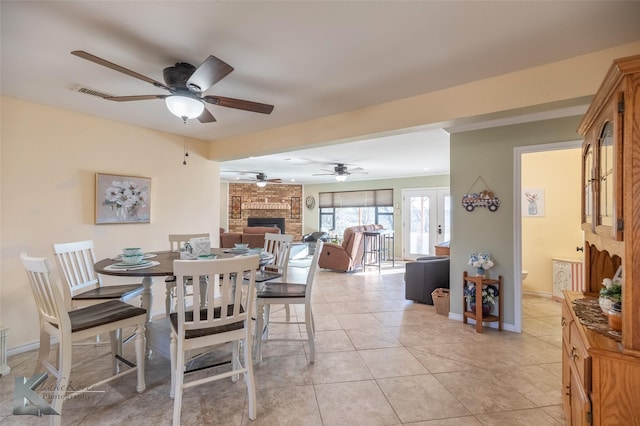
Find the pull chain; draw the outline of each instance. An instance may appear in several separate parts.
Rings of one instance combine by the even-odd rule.
[[[187,165],[186,157],[190,156],[189,155],[188,150],[188,142],[185,138],[184,147],[183,164],[183,165]]]

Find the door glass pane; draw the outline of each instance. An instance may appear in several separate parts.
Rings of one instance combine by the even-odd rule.
[[[425,196],[410,196],[410,220],[409,225],[410,247],[410,253],[425,254],[429,254],[430,252],[429,216],[430,206],[430,198]]]
[[[444,198],[444,222],[443,237],[442,241],[450,241],[451,237],[450,233],[451,231],[451,217],[450,213],[451,207],[451,196],[447,194]]]

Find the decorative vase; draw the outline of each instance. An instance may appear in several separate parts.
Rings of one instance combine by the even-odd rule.
[[[115,213],[115,217],[117,221],[125,221],[126,219],[126,208],[123,206],[118,206],[116,209]]]
[[[126,220],[129,221],[136,221],[139,219],[138,214],[138,207],[136,206],[134,207],[128,207],[124,210],[126,210]]]
[[[535,200],[529,202],[528,211],[529,215],[537,215],[538,213],[537,208],[537,204]]]
[[[483,315],[487,315],[491,312],[493,308],[493,304],[489,302],[484,302],[482,305],[482,313]],[[475,313],[476,307],[476,303],[474,302],[470,302],[470,310]]]
[[[484,268],[477,268],[476,272],[476,276],[481,277],[486,277],[486,272]]]

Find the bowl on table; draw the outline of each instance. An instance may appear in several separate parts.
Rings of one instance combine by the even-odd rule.
[[[235,243],[234,245],[234,249],[239,250],[243,250],[248,249],[248,244]]]
[[[138,264],[142,262],[144,256],[141,252],[137,254],[129,255],[124,254],[122,257],[122,262],[128,264]]]
[[[123,251],[123,255],[125,256],[142,255],[142,249],[140,248],[124,248]]]

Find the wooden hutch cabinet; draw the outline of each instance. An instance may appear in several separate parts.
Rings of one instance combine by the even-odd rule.
[[[582,149],[583,159],[582,182],[582,228],[585,233],[585,293],[565,291],[562,315],[563,339],[563,403],[568,425],[640,425],[640,55],[615,60],[594,98],[578,129],[585,138]],[[622,302],[622,332],[614,332],[605,324],[596,325],[598,318],[597,299],[603,278],[612,278],[621,265],[623,279]],[[584,306],[597,307],[590,314]]]

